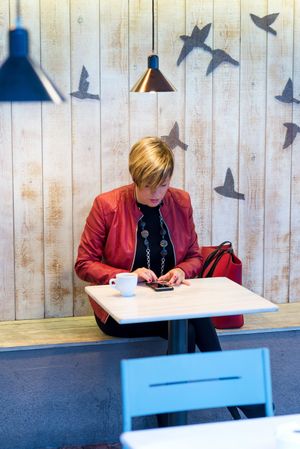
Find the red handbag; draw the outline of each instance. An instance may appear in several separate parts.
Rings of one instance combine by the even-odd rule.
[[[208,277],[226,277],[239,284],[242,285],[242,261],[235,255],[230,241],[226,241],[217,246],[202,246],[201,251],[204,261],[203,266],[199,276],[203,278]],[[240,328],[244,323],[244,318],[242,314],[238,315],[213,317],[212,316],[212,321],[215,327],[219,329]]]

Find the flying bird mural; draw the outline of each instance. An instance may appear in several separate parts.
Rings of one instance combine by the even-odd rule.
[[[197,25],[193,28],[191,36],[185,35],[181,35],[179,38],[183,40],[184,44],[181,51],[177,61],[177,66],[181,65],[180,64],[194,48],[202,48],[206,46],[205,41],[209,33],[211,27],[211,23],[205,25],[201,30]]]
[[[221,195],[226,197],[241,200],[245,200],[245,195],[236,191],[235,192],[234,183],[234,179],[230,168],[228,168],[226,174],[225,178],[224,185],[220,186],[214,188],[215,191]]]
[[[283,148],[284,149],[290,146],[294,141],[297,135],[300,131],[300,127],[297,125],[296,124],[287,122],[288,123],[284,123],[284,125],[287,129],[284,143]]]
[[[228,63],[237,66],[239,65],[239,62],[231,57],[230,55],[223,50],[220,49],[212,50],[208,50],[212,55],[212,59],[209,64],[206,73],[206,75],[208,75],[214,71],[220,64],[224,63]]]
[[[96,94],[92,94],[88,93],[89,85],[90,83],[86,79],[90,76],[89,75],[84,65],[83,65],[80,78],[78,90],[76,92],[72,92],[70,95],[77,98],[82,99],[95,99],[100,100],[100,96]]]
[[[269,25],[272,25],[275,21],[279,14],[280,13],[274,13],[264,16],[265,17],[260,17],[253,14],[250,14],[252,20],[256,26],[264,30],[265,31],[277,36],[277,32]]]
[[[161,136],[162,140],[163,140],[168,144],[171,149],[173,149],[178,146],[184,150],[185,151],[187,150],[188,146],[188,145],[183,142],[179,139],[179,127],[177,122],[175,122],[168,136]]]
[[[300,100],[295,99],[293,96],[293,83],[291,79],[289,78],[281,95],[279,95],[275,96],[276,99],[282,102],[287,103],[293,103],[299,104],[300,102]]]
[[[209,53],[213,56],[206,71],[206,75],[208,75],[214,71],[220,64],[224,63],[228,63],[237,66],[239,65],[239,62],[234,59],[227,53],[221,49],[213,49],[205,43],[206,38],[207,38],[211,28],[211,22],[200,29],[196,25],[193,29],[191,36],[183,35],[179,37],[184,41],[184,44],[177,61],[177,67],[195,47],[200,48]]]

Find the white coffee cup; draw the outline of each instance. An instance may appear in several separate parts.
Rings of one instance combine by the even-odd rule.
[[[118,290],[122,296],[127,297],[133,296],[135,295],[135,291],[137,284],[137,275],[134,273],[120,273],[116,275],[116,278],[110,279],[109,284],[112,287]]]

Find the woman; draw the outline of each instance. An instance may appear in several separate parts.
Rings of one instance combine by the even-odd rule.
[[[106,284],[119,273],[132,272],[137,274],[139,282],[149,282],[159,280],[167,281],[173,285],[179,285],[198,275],[202,266],[202,262],[193,219],[191,202],[187,192],[170,187],[170,183],[174,168],[174,156],[167,144],[157,137],[147,137],[134,144],[129,155],[129,171],[134,183],[97,196],[87,219],[80,243],[75,268],[77,275],[85,281],[98,284]],[[107,334],[120,337],[141,337],[156,335],[167,339],[167,322],[120,325],[90,298],[97,322],[101,330]],[[201,351],[220,350],[220,345],[216,332],[208,318],[189,320],[189,351],[192,352],[196,343]]]
[[[134,144],[129,155],[129,170],[134,183],[97,196],[87,219],[80,243],[75,268],[77,275],[85,281],[98,284],[108,284],[110,279],[123,272],[133,272],[137,274],[139,283],[161,280],[177,286],[198,275],[202,266],[202,262],[192,214],[192,208],[189,195],[182,190],[169,187],[174,168],[174,158],[172,152],[165,142],[156,137],[147,137]],[[120,325],[90,298],[98,325],[104,333],[119,337],[135,337],[160,336],[167,339],[167,322],[144,323]],[[201,352],[222,350],[216,332],[208,317],[188,320],[188,352],[194,352],[196,343]]]

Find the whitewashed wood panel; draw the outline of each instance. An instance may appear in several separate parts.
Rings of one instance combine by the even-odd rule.
[[[185,113],[186,141],[189,145],[185,160],[185,187],[191,196],[194,212],[194,217],[200,245],[210,245],[212,233],[211,211],[212,193],[211,177],[212,173],[212,124],[213,120],[212,111],[212,76],[206,76],[206,72],[210,59],[209,53],[200,48],[194,48],[181,63],[185,65]],[[200,29],[213,22],[213,2],[198,2],[187,0],[186,5],[186,35],[190,36],[195,26]],[[213,30],[212,25],[207,38],[204,43],[212,48],[213,42]]]
[[[264,221],[264,194],[265,172],[265,143],[266,109],[266,72],[267,50],[267,33],[257,28],[249,14],[254,14],[263,18],[267,13],[267,0],[254,0],[250,2],[246,0],[241,0],[241,26],[240,111],[240,137],[239,160],[239,189],[245,196],[245,201],[239,201],[239,231],[237,251],[243,263],[243,284],[257,293],[262,294],[263,290],[263,263]]]
[[[163,74],[168,80],[176,88],[176,92],[158,93],[158,136],[168,136],[175,124],[178,123],[179,133],[179,139],[184,142],[186,140],[184,123],[185,113],[184,90],[184,63],[178,67],[176,63],[182,47],[182,41],[179,36],[185,34],[185,0],[179,0],[175,2],[172,0],[166,0],[162,2],[158,2],[157,15],[157,48],[160,61],[160,69]],[[176,146],[173,150],[175,158],[175,167],[172,179],[172,186],[180,188],[184,188],[184,180],[185,152],[180,146]]]
[[[72,117],[72,149],[73,171],[73,223],[74,245],[74,261],[76,260],[79,241],[86,219],[94,198],[100,191],[100,114],[101,100],[84,98],[71,97]],[[77,92],[83,65],[89,74],[87,80],[89,84],[88,93],[100,95],[99,73],[100,59],[100,21],[99,0],[90,0],[88,9],[85,0],[72,0],[71,5],[71,92]],[[92,312],[84,290],[85,284],[74,273],[74,316],[85,315]]]
[[[57,85],[66,96],[66,102],[60,105],[42,103],[43,153],[44,195],[44,207],[45,219],[44,223],[45,267],[45,317],[73,315],[73,250],[72,227],[72,177],[70,101],[68,97],[70,90],[70,31],[69,0],[63,0],[47,1],[41,0],[41,59],[42,65]]]
[[[239,133],[239,67],[228,63],[222,63],[215,69],[211,75],[213,79],[213,166],[212,187],[223,186],[227,169],[230,168],[235,181],[235,188],[239,191],[238,153]],[[240,61],[240,0],[234,0],[225,3],[221,0],[214,0],[213,46],[214,50],[219,49],[224,51],[236,61]],[[214,244],[220,243],[224,240],[231,240],[235,249],[237,246],[238,212],[238,200],[222,196],[214,191],[212,199],[212,239]]]
[[[300,100],[300,3],[295,0],[239,0],[203,2],[196,0],[155,1],[155,41],[162,71],[178,90],[174,93],[158,94],[130,93],[130,89],[147,67],[147,57],[151,54],[152,38],[151,0],[21,0],[21,11],[24,27],[30,31],[30,54],[46,71],[66,96],[67,102],[58,106],[51,104],[0,104],[0,189],[0,320],[6,319],[77,315],[91,313],[82,285],[73,270],[80,235],[93,199],[99,192],[106,191],[130,181],[128,170],[128,153],[132,144],[146,135],[167,135],[175,122],[179,125],[180,139],[189,145],[187,152],[175,147],[176,168],[172,184],[185,188],[191,194],[199,242],[204,245],[230,239],[243,262],[244,285],[276,302],[300,301],[298,253],[300,249],[300,134],[296,135],[293,144],[283,150],[287,122],[300,126],[300,105],[280,102],[273,97],[281,94],[288,79],[294,82],[294,97]],[[239,67],[223,63],[206,77],[206,71],[212,55],[200,48],[194,48],[180,65],[175,65],[183,45],[180,35],[190,35],[195,25],[202,28],[209,23],[213,23],[205,43],[213,49],[222,49],[241,63]],[[16,0],[3,0],[0,4],[0,60],[7,54],[7,26],[15,22]],[[214,187],[223,185],[227,168],[231,169],[235,183],[235,190],[245,195],[245,200],[228,199],[215,192]],[[100,94],[100,100],[74,98],[69,95],[77,89],[83,64],[88,71],[89,93]],[[267,14],[280,13],[271,26],[277,31],[277,37],[257,27],[250,18],[250,13],[262,17]]]
[[[151,1],[147,0],[132,0],[129,4],[129,82],[128,89],[130,90],[146,70],[148,65],[148,57],[152,52],[152,14]],[[131,92],[129,95],[129,114],[130,146],[142,138],[148,136],[154,136],[158,135],[157,94],[151,93],[137,93]],[[155,26],[157,31],[157,20],[155,20]],[[157,8],[156,0],[153,5]],[[155,42],[157,43],[157,32]]]
[[[44,317],[44,264],[43,241],[43,208],[41,124],[41,102],[27,104],[23,103],[16,103],[12,105],[13,168],[14,174],[14,209],[15,257],[16,314],[16,319],[39,318]],[[39,3],[26,0],[22,2],[22,21],[29,33],[31,45],[30,50],[30,56],[38,65],[40,57],[40,16]],[[13,7],[11,23],[15,23],[15,8]]]
[[[290,252],[289,271],[290,269],[289,284],[289,302],[295,302],[299,301],[300,295],[300,265],[299,261],[300,247],[300,161],[300,135],[298,134],[289,151],[291,151],[291,229]],[[293,60],[293,77],[294,97],[300,101],[300,2],[296,0],[294,2],[294,21],[293,44],[294,55]],[[293,107],[292,122],[300,126],[300,104],[293,103]]]
[[[275,99],[275,95],[280,95],[287,81],[293,75],[293,59],[292,55],[293,41],[293,3],[282,0],[268,0],[268,13],[280,13],[272,27],[277,30],[277,37],[268,33],[267,89],[266,153],[265,219],[264,276],[265,280],[264,295],[269,299],[280,303],[288,301],[289,259],[290,229],[290,204],[291,148],[283,149],[286,128],[282,124],[292,121],[292,105],[280,102]]]
[[[14,237],[13,228],[14,224],[13,205],[13,183],[12,160],[11,120],[11,104],[0,103],[0,186],[1,190],[0,211],[0,303],[0,320],[15,320],[15,295],[14,272]],[[8,38],[9,16],[9,1],[2,1],[0,4],[0,57],[1,65],[8,55]]]
[[[129,178],[128,169],[129,120],[129,113],[128,104],[129,100],[128,81],[128,2],[124,0],[115,0],[114,2],[100,1],[101,58],[101,156],[102,178],[102,190],[106,191],[128,182]]]

